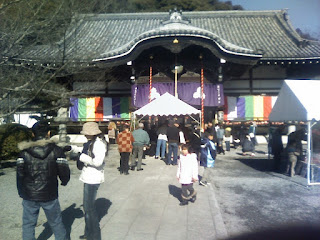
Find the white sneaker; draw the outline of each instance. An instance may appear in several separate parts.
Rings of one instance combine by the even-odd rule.
[[[207,182],[205,181],[200,181],[200,183],[199,181],[200,185],[205,186],[207,186]]]

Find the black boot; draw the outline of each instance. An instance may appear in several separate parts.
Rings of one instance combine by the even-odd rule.
[[[182,200],[179,205],[181,206],[188,205],[188,201],[186,200]]]
[[[194,195],[190,200],[190,202],[194,203],[196,200],[196,195]]]

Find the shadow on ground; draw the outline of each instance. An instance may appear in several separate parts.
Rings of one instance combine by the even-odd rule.
[[[74,224],[75,219],[84,217],[84,215],[83,211],[79,208],[75,208],[76,204],[74,203],[67,208],[63,211],[62,212],[62,220],[66,229],[68,239],[70,239],[70,235],[72,228],[73,222]],[[104,198],[100,198],[96,200],[95,204],[97,211],[99,219],[99,221],[108,213],[108,209],[109,209],[112,203],[110,200]],[[37,239],[40,240],[45,240],[49,239],[52,235],[53,233],[47,221],[43,226],[45,227],[44,229]]]
[[[269,159],[252,157],[247,157],[249,158],[245,158],[235,159],[246,165],[258,171],[265,172],[267,172],[272,171],[273,163],[273,159]]]
[[[173,197],[177,198],[180,203],[181,199],[181,188],[178,187],[174,185],[169,184],[171,185],[168,185],[169,191],[169,192]]]
[[[250,239],[261,240],[299,240],[303,239],[314,240],[318,240],[320,235],[320,227],[314,224],[298,224],[296,225],[284,226],[280,226],[276,228],[272,228],[263,230],[257,232],[247,233],[241,235],[226,239],[224,240],[246,240]]]

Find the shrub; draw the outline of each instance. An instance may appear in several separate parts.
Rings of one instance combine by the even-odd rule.
[[[9,123],[11,124],[0,125],[0,161],[3,160],[8,160],[13,158],[15,159],[20,151],[17,146],[18,143],[26,140],[30,140],[32,138],[32,134],[31,129],[23,125],[14,123]]]

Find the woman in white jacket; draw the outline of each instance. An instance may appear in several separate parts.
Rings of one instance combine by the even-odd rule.
[[[198,165],[197,156],[195,153],[191,153],[190,154],[188,145],[184,144],[181,148],[181,153],[180,158],[178,162],[177,177],[178,180],[181,184],[182,192],[181,197],[182,195],[182,200],[180,204],[180,206],[187,205],[189,200],[193,203],[196,199],[196,192],[193,187],[193,183],[197,181],[198,181]]]
[[[96,122],[88,122],[83,125],[81,133],[86,136],[88,142],[84,144],[82,153],[79,158],[78,168],[82,170],[80,177],[80,181],[84,182],[83,202],[83,206],[85,214],[85,231],[84,235],[80,236],[80,239],[90,239],[101,240],[101,233],[100,229],[98,216],[94,205],[98,189],[101,183],[104,182],[104,160],[106,156],[107,150],[107,143],[103,135]]]

